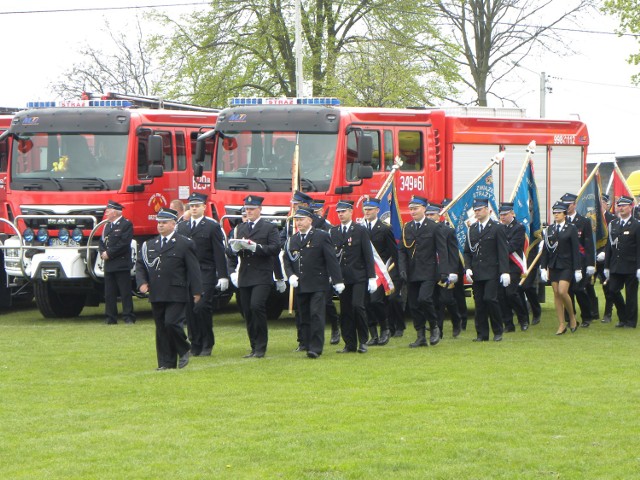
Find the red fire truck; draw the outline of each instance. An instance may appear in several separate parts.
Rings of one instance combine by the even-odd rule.
[[[110,94],[103,100],[87,95],[84,100],[58,103],[41,102],[15,114],[4,137],[9,138],[6,190],[7,223],[12,227],[11,235],[4,235],[4,266],[10,283],[31,283],[39,310],[46,317],[71,317],[79,315],[85,305],[98,305],[103,299],[102,266],[97,247],[102,229],[105,206],[110,199],[124,205],[124,214],[134,223],[133,255],[137,255],[136,245],[157,233],[155,213],[174,199],[186,199],[191,191],[203,189],[202,179],[193,179],[192,152],[198,136],[215,125],[218,111],[174,103],[170,106],[181,110],[138,108],[141,104],[146,107],[166,107],[170,105],[153,99]]]

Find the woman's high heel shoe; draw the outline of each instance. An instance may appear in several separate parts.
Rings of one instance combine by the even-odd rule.
[[[554,335],[562,335],[566,333],[567,331],[567,329],[566,324],[564,328],[562,331],[555,332],[557,333]]]
[[[575,333],[579,326],[580,326],[580,322],[576,322],[576,326],[574,327],[570,327],[571,333]]]

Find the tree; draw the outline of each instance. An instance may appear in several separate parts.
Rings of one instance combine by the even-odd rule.
[[[608,0],[604,2],[603,12],[607,13],[618,17],[620,24],[620,29],[619,33],[630,33],[636,35],[636,40],[640,41],[640,11],[637,0]],[[640,53],[630,54],[627,60],[631,64],[636,66],[640,64]],[[640,73],[632,76],[632,82],[636,85],[640,85]]]
[[[482,106],[488,106],[488,96],[492,95],[502,101],[509,101],[497,94],[497,84],[518,67],[519,63],[537,47],[554,52],[553,48],[559,44],[561,37],[556,28],[575,21],[579,15],[593,8],[594,0],[580,0],[557,2],[550,0],[443,0],[435,2],[443,17],[444,25],[452,26],[458,50],[450,59],[455,62],[470,75],[463,78],[463,84],[475,93],[472,103]],[[557,10],[560,3],[561,10]]]

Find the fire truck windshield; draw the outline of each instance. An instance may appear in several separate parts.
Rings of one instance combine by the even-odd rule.
[[[127,152],[128,138],[127,134],[74,134],[37,133],[20,135],[13,144],[11,163],[11,176],[12,188],[16,190],[50,190],[85,191],[89,189],[104,190],[117,189],[121,186]]]
[[[310,190],[315,191],[327,190],[333,171],[338,136],[334,133],[303,133],[291,131],[264,132],[250,131],[228,132],[218,135],[217,140],[215,171],[217,188],[237,189],[241,179],[247,190],[286,191],[290,188],[292,169],[296,143],[299,147],[299,174],[302,182],[305,182]]]

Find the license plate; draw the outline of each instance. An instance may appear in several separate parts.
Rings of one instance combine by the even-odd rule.
[[[50,238],[49,243],[50,246],[79,246],[78,242],[74,241],[73,239],[69,239],[67,243],[63,242],[58,238],[53,237],[55,238]]]

